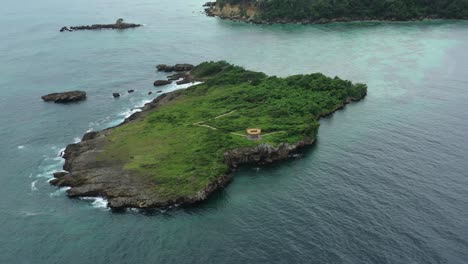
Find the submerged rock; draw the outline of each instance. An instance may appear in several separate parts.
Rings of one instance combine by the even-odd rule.
[[[132,93],[136,90],[131,89],[127,91],[129,92],[127,93]]]
[[[56,103],[65,103],[81,101],[86,99],[86,92],[82,91],[68,91],[70,92],[53,93],[46,95],[45,95],[41,97],[44,101],[49,102],[47,101],[52,101]]]
[[[120,97],[120,93],[114,93],[112,94],[114,98],[116,98]]]

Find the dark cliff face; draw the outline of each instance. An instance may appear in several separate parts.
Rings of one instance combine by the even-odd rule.
[[[268,164],[273,163],[277,161],[286,159],[292,154],[296,152],[301,148],[308,145],[312,145],[315,141],[314,139],[310,138],[306,138],[294,144],[282,143],[277,146],[273,146],[266,144],[262,144],[252,147],[236,149],[228,151],[224,153],[224,160],[227,165],[231,168],[235,168],[241,165],[254,164]]]

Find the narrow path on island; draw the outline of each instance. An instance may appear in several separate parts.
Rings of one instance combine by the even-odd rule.
[[[196,122],[191,125],[206,127],[209,128],[213,130],[218,130],[218,129],[212,126],[205,124],[201,124],[203,123],[210,120],[215,119],[217,119],[231,114],[237,110],[232,110],[232,111],[225,113],[210,119],[203,121]],[[233,133],[232,134],[240,135],[242,134]],[[246,135],[241,135],[244,136]]]
[[[218,129],[209,125],[204,124],[200,124],[197,123],[193,125],[204,127],[205,127],[209,128],[213,130],[218,130]]]
[[[210,119],[203,121],[196,122],[192,124],[192,125],[209,128],[213,130],[218,130],[218,128],[205,124],[203,124],[204,122],[215,119],[219,119],[220,118],[231,114],[235,112],[237,110],[232,110],[232,111],[225,113]],[[274,131],[276,132],[272,132],[261,135],[263,136],[267,136],[279,133],[285,132],[287,131]],[[230,132],[230,134],[238,136],[244,137],[248,136],[246,134],[242,134],[234,132]]]
[[[237,110],[233,110],[229,112],[218,116],[213,118],[213,119],[217,119],[231,114]]]

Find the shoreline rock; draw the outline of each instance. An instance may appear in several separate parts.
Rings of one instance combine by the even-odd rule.
[[[166,80],[156,80],[153,84],[153,86],[157,87],[158,86],[162,86],[167,85],[172,83],[172,81]]]
[[[41,97],[43,100],[47,102],[52,101],[55,103],[65,103],[76,102],[81,101],[86,99],[86,92],[82,91],[69,91],[67,92],[53,93],[45,95]]]

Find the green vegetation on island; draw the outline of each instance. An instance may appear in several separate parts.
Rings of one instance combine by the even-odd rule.
[[[318,22],[364,20],[369,20],[373,19],[382,20],[404,20],[430,18],[439,18],[468,19],[468,0],[355,0],[217,0],[215,4],[208,5],[207,13],[224,17],[240,19],[247,19],[258,22],[265,21],[293,21]]]
[[[305,139],[312,143],[316,137],[319,126],[318,119],[342,107],[352,100],[359,100],[365,96],[367,88],[365,84],[355,84],[337,77],[330,78],[319,73],[281,78],[247,70],[224,62],[205,62],[195,67],[190,73],[193,78],[204,82],[186,89],[173,92],[174,99],[168,100],[154,109],[144,111],[136,119],[104,131],[103,137],[93,136],[93,138],[106,138],[99,143],[92,143],[101,149],[96,162],[121,166],[134,177],[149,177],[154,184],[149,191],[145,191],[146,199],[143,207],[170,203],[169,201],[199,201],[199,193],[215,182],[220,177],[228,174],[232,168],[225,160],[225,152],[232,150],[253,147],[265,144],[273,148],[285,143],[292,145]],[[259,128],[263,131],[259,140],[251,140],[246,137],[246,128]],[[112,197],[106,189],[98,194]],[[94,140],[86,140],[78,144],[89,145]],[[124,202],[125,206],[137,204],[134,202]],[[74,147],[69,151],[81,152]]]

